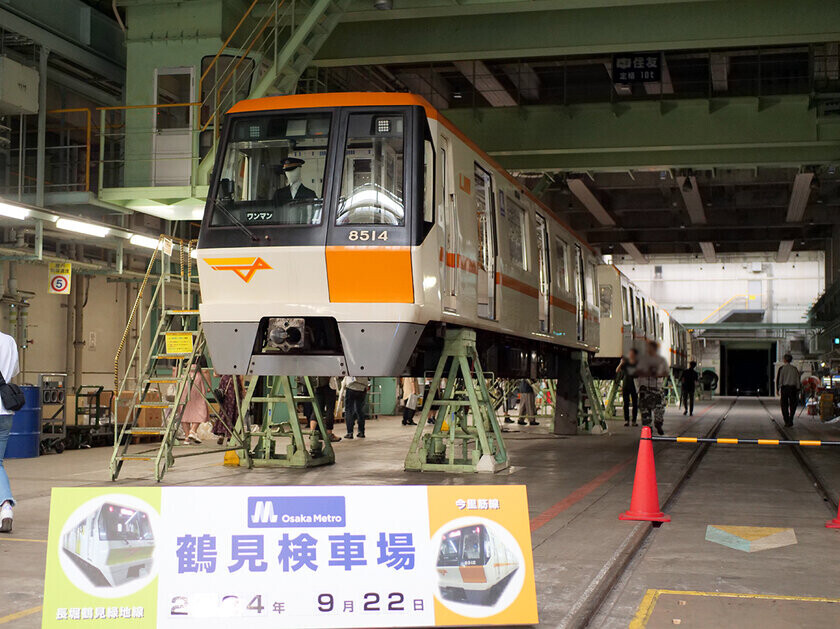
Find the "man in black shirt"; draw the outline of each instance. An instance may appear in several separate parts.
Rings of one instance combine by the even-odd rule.
[[[623,406],[625,422],[625,426],[630,426],[630,412],[632,403],[632,425],[637,426],[638,408],[638,393],[635,381],[635,372],[637,365],[637,354],[636,350],[631,348],[628,353],[628,357],[622,357],[621,361],[617,369],[617,373],[622,379]]]
[[[684,411],[684,415],[689,414],[693,416],[695,394],[696,388],[696,384],[700,376],[695,369],[697,364],[696,361],[691,361],[688,369],[683,372],[680,378],[681,394]]]

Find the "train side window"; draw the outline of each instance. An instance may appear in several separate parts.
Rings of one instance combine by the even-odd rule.
[[[625,324],[629,324],[631,321],[631,311],[629,306],[628,295],[628,290],[626,286],[621,286],[622,298],[622,307],[623,311],[622,318],[622,322]]]
[[[500,192],[499,196],[500,208],[500,213],[506,216],[508,224],[508,246],[510,258],[515,265],[524,270],[527,270],[526,236],[526,210],[509,197]]]
[[[484,562],[485,564],[489,561],[492,556],[492,539],[489,532],[485,528],[482,533],[483,542],[484,550]]]
[[[613,286],[607,284],[602,284],[600,287],[600,315],[602,319],[612,317]]]
[[[405,222],[404,178],[404,116],[397,114],[360,113],[349,115],[346,145],[344,154],[341,190],[336,217],[336,225],[360,225],[365,224],[403,226]]]
[[[555,240],[555,246],[556,252],[555,259],[557,266],[557,279],[559,288],[566,292],[569,292],[569,279],[567,251],[568,247],[564,241],[558,237]]]
[[[587,265],[588,272],[587,293],[587,301],[592,305],[597,307],[599,302],[598,301],[597,278],[597,273],[596,266],[591,263]]]
[[[427,127],[424,145],[424,157],[423,188],[424,210],[423,216],[424,224],[424,232],[428,232],[434,224],[435,218],[435,155],[430,133]]]

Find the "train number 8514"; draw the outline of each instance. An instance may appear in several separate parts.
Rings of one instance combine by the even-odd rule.
[[[353,241],[374,241],[379,240],[384,241],[388,240],[388,230],[378,230],[372,229],[370,230],[350,230],[348,234],[348,240]]]

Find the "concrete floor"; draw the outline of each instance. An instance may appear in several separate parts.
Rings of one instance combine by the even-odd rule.
[[[690,627],[721,627],[720,620],[749,604],[804,605],[797,601],[656,594],[653,605],[648,590],[663,590],[836,597],[840,571],[840,548],[831,543],[839,533],[822,528],[830,513],[790,454],[782,448],[714,446],[669,510],[674,521],[655,531],[592,625],[596,627],[628,627],[643,602],[648,603],[649,626],[673,626],[675,619]],[[402,472],[402,464],[412,433],[392,417],[369,422],[366,440],[342,441],[336,447],[337,465],[302,471],[221,467],[221,454],[183,459],[166,475],[166,485],[485,484],[527,484],[541,626],[557,627],[635,525],[616,519],[629,503],[637,444],[637,430],[612,421],[609,435],[558,438],[529,427],[505,436],[514,468],[490,479],[485,475],[459,476]],[[52,486],[107,486],[109,449],[101,448],[6,462],[18,502],[14,534],[0,538],[0,625],[21,629],[40,627],[49,498]],[[705,541],[707,524],[794,527],[798,544],[749,554]],[[766,413],[756,400],[740,400],[721,429],[721,436],[775,436]],[[670,408],[666,417],[667,433],[701,437],[730,404],[724,399],[699,405],[691,419]],[[695,445],[657,444],[656,462],[660,493],[666,493],[688,461]],[[840,458],[827,448],[808,451],[830,482],[840,478]],[[804,626],[822,626],[817,621],[828,612],[840,617],[840,606],[826,603],[806,611],[795,609],[788,614]],[[840,425],[824,425],[803,416],[803,426],[794,430],[803,438],[840,438]],[[150,466],[127,464],[118,485],[153,485]],[[767,629],[784,626],[785,613],[778,613],[762,624]],[[768,407],[775,411],[777,402],[768,399]],[[679,619],[671,609],[684,613]]]

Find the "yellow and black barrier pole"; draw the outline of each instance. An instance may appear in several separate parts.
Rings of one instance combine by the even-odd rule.
[[[810,447],[819,446],[840,446],[840,441],[804,440],[793,440],[750,438],[711,438],[689,437],[652,436],[647,438],[652,441],[665,442],[688,443],[707,443],[725,445],[767,445],[780,446],[784,445],[797,446],[806,446]],[[640,439],[646,439],[644,436]]]

